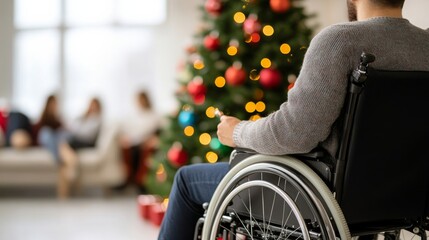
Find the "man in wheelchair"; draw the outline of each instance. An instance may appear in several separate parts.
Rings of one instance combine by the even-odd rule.
[[[198,164],[183,167],[177,172],[171,193],[167,213],[162,224],[159,236],[160,240],[189,240],[194,238],[195,226],[205,212],[202,204],[210,202],[205,214],[215,217],[211,220],[205,219],[204,226],[209,234],[196,237],[204,240],[213,239],[344,239],[354,236],[373,235],[380,232],[386,232],[385,239],[398,239],[397,229],[408,229],[415,234],[424,237],[429,208],[428,164],[419,165],[411,160],[396,160],[397,155],[411,156],[421,162],[422,156],[416,150],[427,148],[429,133],[427,119],[417,105],[429,103],[425,93],[429,86],[429,33],[413,25],[401,16],[404,0],[347,0],[350,23],[337,24],[326,28],[314,37],[307,51],[300,74],[293,89],[289,92],[288,101],[282,104],[279,110],[257,121],[243,121],[230,116],[222,116],[218,129],[218,137],[223,144],[233,147],[249,149],[259,154],[240,162],[232,169],[228,163]],[[330,160],[321,167],[307,166],[291,156],[312,152],[320,148]],[[380,173],[389,174],[409,167],[412,173],[390,178],[379,186]],[[391,154],[385,162],[374,161],[372,154],[386,150]],[[364,84],[364,80],[371,75],[372,69],[384,69],[380,73],[374,70],[377,80]],[[405,83],[410,78],[428,80],[410,84]],[[355,97],[363,87],[370,89],[361,97]],[[404,121],[412,128],[401,131],[405,127],[397,121]],[[400,78],[391,84],[384,80],[393,78]],[[355,112],[359,117],[351,123],[346,119],[353,119]],[[385,193],[379,194],[379,189],[390,189]],[[354,83],[350,84],[348,78],[351,74]],[[352,110],[346,107],[349,102],[353,104]],[[375,55],[363,55],[359,58],[363,51]],[[400,210],[411,205],[412,210]],[[384,127],[391,132],[386,136]],[[400,149],[410,147],[404,153]],[[373,82],[383,85],[383,89]],[[408,204],[403,207],[395,204]],[[417,178],[407,182],[408,178]]]

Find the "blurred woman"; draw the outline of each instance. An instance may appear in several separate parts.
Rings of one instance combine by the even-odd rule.
[[[50,95],[47,99],[40,119],[37,125],[39,130],[37,135],[38,143],[48,149],[53,156],[55,161],[59,168],[59,176],[57,189],[59,198],[66,198],[69,193],[69,188],[70,182],[74,180],[75,176],[76,164],[72,159],[62,159],[60,155],[60,144],[67,144],[68,133],[64,128],[62,121],[59,116],[57,99],[55,95]]]
[[[71,123],[68,129],[70,134],[68,139],[68,143],[72,149],[76,150],[81,148],[94,147],[101,127],[101,109],[102,111],[100,100],[97,98],[91,98],[88,108],[84,114]]]

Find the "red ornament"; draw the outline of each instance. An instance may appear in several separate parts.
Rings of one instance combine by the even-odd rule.
[[[287,90],[288,88],[288,92],[289,91],[294,87],[295,83],[290,83],[288,86]]]
[[[249,15],[249,17],[244,21],[243,25],[243,29],[246,34],[250,35],[254,33],[258,33],[261,30],[262,26],[260,22],[258,20],[256,15]]]
[[[218,49],[220,45],[220,41],[219,38],[211,35],[209,35],[204,38],[204,45],[208,50],[213,51],[217,50]]]
[[[222,5],[221,0],[207,0],[205,4],[205,8],[207,12],[214,16],[219,16],[222,10]]]
[[[167,154],[167,157],[171,165],[172,165],[177,168],[181,167],[182,166],[186,163],[188,159],[188,155],[183,149],[181,144],[179,143],[175,143],[169,150]]]
[[[269,68],[271,69],[265,69],[261,70],[260,75],[260,82],[262,86],[269,89],[277,87],[281,84],[282,77],[280,72],[278,70]]]
[[[206,96],[205,93],[203,94],[199,94],[192,96],[193,100],[196,105],[200,105],[204,104]]]
[[[290,0],[270,0],[270,6],[273,11],[277,13],[283,13],[289,10],[291,6]]]
[[[232,66],[228,68],[225,73],[225,78],[228,84],[234,86],[238,86],[244,83],[246,79],[246,73],[244,69],[235,67],[236,66]]]
[[[203,83],[202,78],[198,77],[197,77],[188,83],[187,88],[189,94],[194,97],[194,96],[201,95],[205,95],[206,91],[207,93],[207,89],[206,87]]]

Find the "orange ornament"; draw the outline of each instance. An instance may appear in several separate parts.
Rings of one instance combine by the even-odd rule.
[[[270,0],[270,6],[273,11],[277,13],[283,13],[289,10],[291,6],[290,0]]]

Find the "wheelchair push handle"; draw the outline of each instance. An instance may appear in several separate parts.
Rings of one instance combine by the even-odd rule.
[[[361,85],[362,84],[366,81],[367,77],[367,71],[369,64],[375,61],[376,59],[374,55],[372,54],[366,53],[364,52],[361,54],[360,63],[357,69],[354,70],[352,74],[352,83],[355,84]]]

